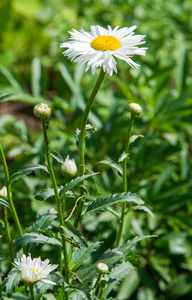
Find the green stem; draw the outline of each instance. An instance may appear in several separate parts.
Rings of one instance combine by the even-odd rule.
[[[52,165],[51,159],[51,155],[49,149],[49,143],[48,139],[46,126],[45,121],[46,120],[42,118],[41,121],[43,132],[45,147],[45,151],[48,167],[48,168],[54,191],[56,204],[57,208],[60,226],[64,226],[64,221],[61,204],[61,200],[59,194],[56,180]],[[63,250],[64,254],[65,274],[65,279],[68,284],[69,284],[70,277],[69,262],[68,256],[67,245],[66,240],[65,233],[61,227],[59,228],[62,239]],[[70,299],[69,298],[69,293],[67,292],[65,292],[66,300]],[[59,265],[59,270],[61,270],[63,266]],[[61,260],[60,259],[60,265],[61,264]]]
[[[34,294],[33,284],[29,284],[29,289],[31,297],[31,300],[36,300],[35,293]]]
[[[102,282],[100,286],[98,298],[100,300],[102,300],[105,290],[107,283],[107,281],[103,282]]]
[[[7,214],[7,209],[4,205],[3,210],[4,216],[5,230],[7,238],[7,240],[9,247],[10,257],[11,263],[14,259],[12,244],[12,240],[9,228],[9,224]]]
[[[105,75],[105,73],[101,67],[101,70],[99,76],[91,94],[88,100],[85,110],[83,114],[81,126],[80,136],[79,141],[79,168],[80,176],[83,176],[85,171],[84,157],[85,141],[85,134],[87,121],[90,110],[96,95],[97,94]],[[82,212],[84,205],[85,200],[82,198],[81,198],[78,203],[75,221],[74,224],[75,227],[78,227],[79,221],[80,221]],[[82,187],[81,191],[81,195],[85,194],[84,193],[84,189]],[[83,186],[83,181],[82,184]]]
[[[2,162],[4,170],[5,178],[5,185],[7,189],[7,197],[9,205],[10,205],[13,217],[17,230],[20,236],[23,234],[20,223],[15,207],[12,198],[11,189],[11,185],[9,173],[8,168],[4,154],[2,145],[0,142],[0,158]]]
[[[131,134],[132,129],[135,117],[135,114],[131,114],[131,118],[129,124],[126,140],[125,145],[125,149],[124,151],[126,155],[126,157],[123,162],[123,192],[127,193],[127,163],[129,147]],[[124,225],[125,220],[126,202],[124,202],[122,208],[121,216],[120,219],[119,223],[120,223],[119,231],[117,236],[116,247],[119,247],[121,242]]]

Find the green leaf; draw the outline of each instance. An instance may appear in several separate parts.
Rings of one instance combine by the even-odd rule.
[[[130,240],[125,244],[121,247],[120,246],[120,250],[124,253],[123,254],[126,256],[131,253],[131,249],[139,242],[149,238],[158,237],[155,235],[149,235],[145,236],[135,237],[134,239]]]
[[[0,96],[0,101],[5,101],[9,100],[13,97],[19,95],[18,93],[11,93],[9,94],[8,94]]]
[[[118,299],[120,300],[129,299],[130,297],[134,292],[134,291],[138,289],[139,283],[141,279],[137,271],[138,270],[133,270],[123,281],[118,292]]]
[[[188,74],[188,64],[189,66],[188,57],[188,52],[186,46],[182,43],[181,47],[178,49],[179,53],[178,58],[179,56],[177,69],[176,76],[176,80],[178,89],[180,93],[184,92],[185,90],[186,83],[186,79]]]
[[[48,199],[49,198],[54,196],[54,190],[53,188],[49,188],[44,190],[43,190],[35,196],[35,199],[38,200],[43,201]]]
[[[111,270],[108,283],[107,284],[104,294],[104,297],[106,297],[119,282],[122,281],[123,278],[129,274],[134,270],[134,267],[130,264],[132,263],[126,262],[122,262],[122,263],[118,265],[114,268]]]
[[[46,244],[56,245],[62,247],[62,245],[59,241],[54,238],[50,238],[41,234],[33,233],[26,233],[16,240],[16,241],[13,245],[13,247],[22,246],[20,245],[27,244],[33,244],[33,243],[37,244],[41,243]]]
[[[88,259],[90,258],[92,253],[99,247],[101,243],[99,242],[95,242],[88,245],[88,248],[83,247],[80,249],[75,248],[73,252],[73,254],[71,264],[71,270],[82,264],[85,264]]]
[[[19,171],[18,171],[11,176],[11,182],[15,181],[22,178],[27,175],[28,175],[36,170],[43,170],[49,174],[47,167],[46,167],[42,165],[34,164],[30,164],[28,165],[22,166]]]
[[[66,291],[70,291],[72,295],[73,295],[71,299],[76,300],[74,299],[81,300],[79,299],[84,300],[92,300],[92,298],[90,294],[90,288],[87,286],[83,284],[79,284],[78,286],[76,285],[71,285],[73,284],[69,285],[70,286],[66,288]],[[81,295],[84,298],[80,298]]]
[[[88,247],[88,245],[81,232],[70,224],[69,222],[64,222],[64,226],[61,226],[61,227],[65,232],[67,236],[68,237],[73,239],[79,244],[84,247]]]
[[[21,280],[21,271],[15,268],[11,270],[8,275],[6,286],[6,291],[8,296],[12,296],[11,295],[15,286],[18,285],[18,284]]]
[[[122,167],[112,161],[104,160],[99,161],[97,164],[104,164],[116,170],[122,175],[123,174]]]
[[[55,151],[53,151],[50,153],[53,158],[58,162],[62,164],[63,164],[64,160],[63,162],[63,159],[60,154]]]
[[[72,78],[65,65],[61,62],[58,63],[59,70],[63,78],[73,93],[74,93],[79,91],[79,88]]]
[[[35,196],[35,199],[42,201],[49,199],[50,197],[54,197],[55,195],[54,190],[53,188],[49,188],[44,190],[43,190]],[[58,187],[57,186],[59,193],[60,191],[63,187],[64,186],[62,186]]]
[[[139,138],[141,138],[145,137],[141,134],[137,135],[132,135],[130,139],[130,144],[134,142]]]
[[[132,203],[137,204],[143,204],[144,202],[145,201],[141,200],[139,196],[135,194],[128,192],[129,193],[125,193],[110,195],[106,198],[100,197],[98,200],[94,201],[89,205],[87,210],[86,213],[94,212],[107,208],[111,205],[124,202]]]
[[[69,190],[73,188],[78,184],[89,177],[95,176],[96,175],[100,173],[97,173],[99,172],[95,173],[84,175],[80,177],[75,178],[77,179],[72,179],[68,184],[63,187],[63,189],[61,189],[59,194],[61,198],[68,190]]]
[[[172,279],[169,273],[169,271],[165,266],[165,262],[163,261],[162,263],[161,260],[160,261],[159,256],[158,258],[154,257],[151,256],[149,260],[149,265],[151,265],[153,269],[157,272],[159,276],[163,278],[166,282],[171,282]]]
[[[49,214],[44,214],[39,216],[39,217],[36,221],[32,226],[32,230],[30,231],[35,232],[36,232],[41,229],[41,230],[48,229],[49,226],[52,222],[54,220],[57,218],[57,213],[53,214],[51,213],[47,213]]]
[[[41,69],[41,62],[39,58],[37,57],[35,57],[32,61],[32,69],[31,82],[32,92],[34,96],[40,96],[41,94],[41,76],[42,78]]]
[[[1,197],[0,200],[0,204],[1,204],[9,208],[10,209],[11,209],[9,203],[3,199]]]
[[[124,152],[123,152],[120,157],[118,161],[120,163],[124,161],[124,160],[129,158],[129,154]]]
[[[142,210],[146,212],[152,216],[153,218],[154,216],[154,215],[150,209],[145,206],[141,205],[143,206],[134,206],[130,209],[135,210]]]
[[[109,250],[106,251],[103,255],[99,256],[98,253],[100,254],[100,249],[98,249],[92,253],[93,261],[95,261],[95,257],[97,258],[97,262],[95,264],[87,265],[80,267],[78,271],[77,272],[78,277],[84,282],[88,283],[92,281],[97,275],[96,267],[97,263],[102,261],[103,262],[107,264],[109,268],[110,269],[123,258],[123,253],[117,249]]]
[[[16,292],[18,293],[13,293],[11,299],[10,297],[6,297],[6,293],[3,292],[2,295],[2,299],[5,300],[28,300],[29,298],[25,296],[23,296],[23,294]]]
[[[190,299],[191,297],[191,276],[186,274],[181,274],[183,275],[180,275],[176,278],[171,280],[170,284],[168,286],[165,291],[165,299]]]
[[[16,80],[12,74],[6,67],[2,66],[0,66],[0,71],[6,78],[10,83],[15,90],[21,92],[23,91],[22,87],[20,85],[17,80]]]

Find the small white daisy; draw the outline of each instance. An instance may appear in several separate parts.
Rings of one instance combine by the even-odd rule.
[[[21,270],[21,279],[26,282],[28,283],[32,283],[33,284],[39,281],[42,281],[46,283],[55,285],[56,283],[46,279],[46,278],[50,272],[57,268],[58,265],[53,265],[49,264],[49,259],[44,260],[46,261],[41,261],[41,257],[32,259],[30,253],[28,257],[24,254],[23,255],[18,261],[14,261],[14,265],[20,270]]]
[[[135,54],[140,55],[145,55],[147,48],[139,48],[136,46],[145,43],[145,41],[142,41],[145,35],[134,35],[134,31],[138,26],[126,27],[119,29],[119,26],[116,26],[113,30],[110,26],[106,29],[98,25],[94,26],[90,26],[90,32],[87,32],[82,29],[78,31],[74,29],[70,32],[71,35],[70,40],[72,41],[61,43],[60,48],[69,48],[62,53],[67,56],[76,62],[81,63],[86,63],[87,61],[86,72],[91,66],[91,70],[94,75],[97,67],[103,67],[104,72],[106,72],[111,76],[114,70],[117,73],[116,61],[114,57],[123,60],[127,63],[132,67],[140,67],[130,57]]]

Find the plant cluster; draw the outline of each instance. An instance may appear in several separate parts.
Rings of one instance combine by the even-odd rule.
[[[93,3],[88,0],[72,1],[65,5],[59,0],[56,5],[51,1],[28,1],[24,7],[19,0],[1,2],[0,12],[3,22],[0,31],[3,42],[0,56],[5,65],[0,67],[0,212],[0,259],[0,299],[96,299],[143,300],[190,299],[192,294],[191,273],[192,268],[191,245],[192,208],[191,203],[191,156],[192,132],[191,128],[192,92],[190,21],[191,2],[184,0],[181,10],[180,1],[154,1],[152,5],[147,1],[128,1],[128,6],[122,1],[98,1]],[[140,26],[135,32],[137,40],[129,51],[120,48],[115,38],[112,44],[108,43],[108,35],[118,39],[122,47],[122,36],[115,35],[123,26],[127,26],[127,18],[130,27],[133,23]],[[82,27],[92,32],[89,36],[81,29],[84,44],[91,38],[92,52],[85,46],[74,51],[74,42],[79,43],[79,31],[70,29]],[[73,39],[62,44],[66,55],[80,63],[72,63],[61,55],[60,43],[68,38],[69,29]],[[98,25],[91,29],[87,24],[87,15],[91,24],[102,24],[107,30]],[[145,49],[140,45],[146,39]],[[147,55],[139,57],[133,54],[144,55],[147,49]],[[98,66],[102,70],[97,76]],[[106,50],[112,51],[107,56]],[[31,70],[28,62],[32,61]],[[12,64],[15,70],[10,71]],[[27,30],[31,32],[30,38]]]

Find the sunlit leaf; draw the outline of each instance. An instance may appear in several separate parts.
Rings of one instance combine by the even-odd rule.
[[[22,166],[19,171],[15,172],[17,173],[12,174],[11,178],[11,182],[15,181],[22,178],[27,175],[28,175],[36,170],[43,170],[47,173],[49,173],[47,167],[46,167],[42,165],[29,164],[29,165]]]
[[[139,196],[135,194],[128,192],[129,193],[125,193],[110,195],[106,198],[101,197],[97,200],[92,202],[88,207],[86,213],[95,212],[96,212],[103,209],[108,208],[108,206],[115,204],[124,202],[136,204],[143,204],[144,202],[145,201],[141,200]]]

